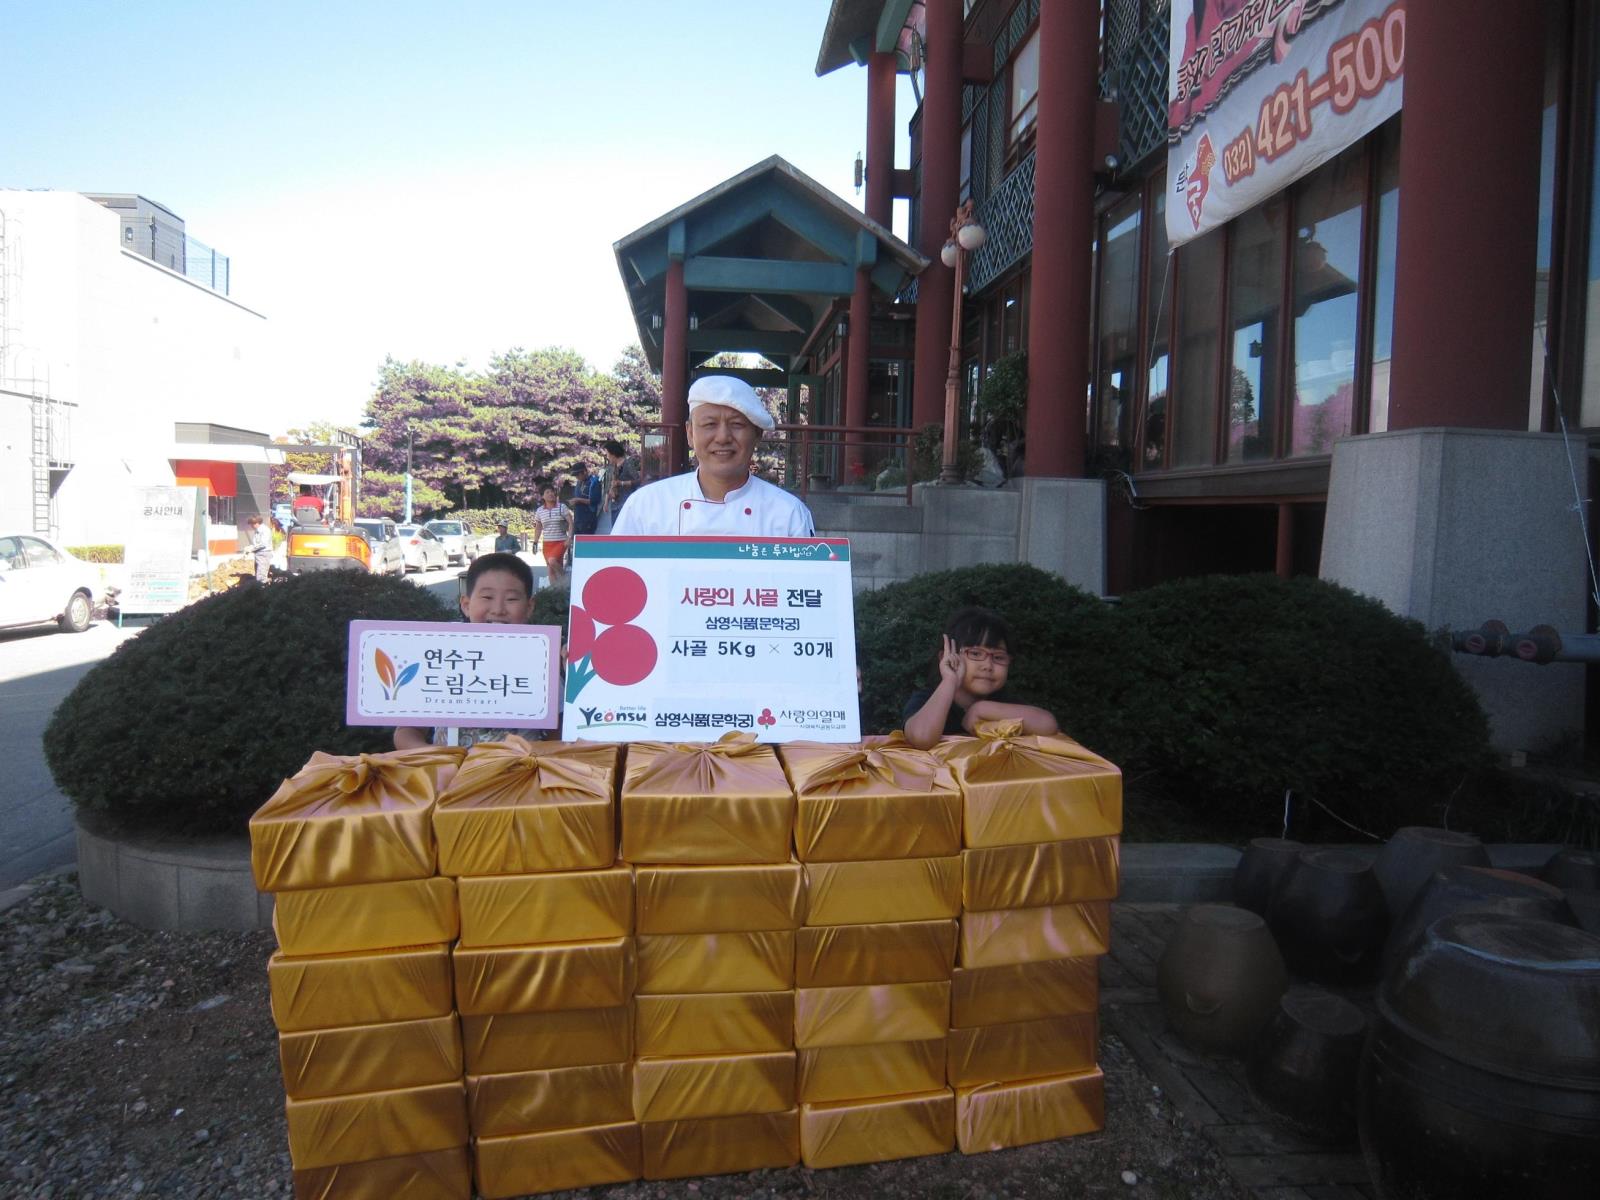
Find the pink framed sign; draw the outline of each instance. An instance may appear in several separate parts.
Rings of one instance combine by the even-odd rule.
[[[560,724],[560,628],[556,626],[357,620],[349,624],[346,723],[364,725],[554,729]]]

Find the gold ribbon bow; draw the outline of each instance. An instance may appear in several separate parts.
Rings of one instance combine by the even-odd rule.
[[[1023,733],[1023,722],[1014,719],[979,722],[975,729],[977,744],[975,749],[957,755],[966,759],[964,777],[969,784],[1006,778],[1013,773],[1016,759],[1034,763],[1056,771],[1062,771],[1062,760],[1101,769],[1112,765],[1072,739],[1062,735],[1029,735]]]
[[[478,743],[465,758],[441,800],[442,805],[450,806],[500,793],[507,789],[532,786],[542,790],[565,789],[602,794],[608,793],[604,770],[597,764],[571,754],[570,745],[533,742],[517,735],[510,735],[502,741]]]
[[[854,782],[880,782],[901,791],[926,792],[955,788],[948,768],[926,753],[911,746],[897,733],[878,745],[844,748],[834,755],[806,765],[796,785],[808,792],[825,788],[837,789]]]

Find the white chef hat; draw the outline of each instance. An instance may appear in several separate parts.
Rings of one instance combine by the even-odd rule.
[[[774,427],[774,420],[752,387],[739,378],[732,376],[713,375],[695,379],[688,392],[687,401],[690,414],[698,406],[708,404],[723,406],[737,410],[761,430],[770,432]]]

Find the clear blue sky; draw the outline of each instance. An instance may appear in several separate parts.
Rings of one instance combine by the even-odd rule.
[[[610,247],[615,239],[774,152],[857,204],[851,166],[864,141],[866,72],[851,66],[820,80],[813,75],[828,0],[624,0],[413,2],[231,3],[2,0],[4,65],[0,80],[0,186],[138,192],[175,210],[194,236],[233,258],[233,297],[269,316],[291,373],[283,408],[260,425],[275,431],[318,417],[348,422],[358,416],[384,355],[477,365],[510,346],[570,345],[603,368],[635,337]],[[902,77],[897,165],[903,166],[911,95]]]

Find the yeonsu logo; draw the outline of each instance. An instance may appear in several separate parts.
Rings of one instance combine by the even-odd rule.
[[[586,729],[595,727],[644,726],[648,716],[643,708],[620,707],[609,709],[579,706],[578,710],[583,719],[579,728]]]

